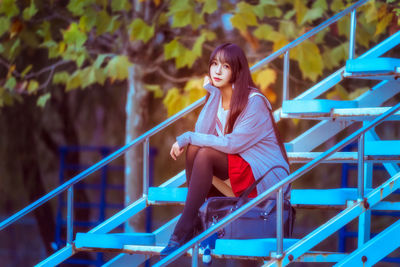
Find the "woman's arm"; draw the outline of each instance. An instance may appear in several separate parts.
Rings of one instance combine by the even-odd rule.
[[[267,107],[264,99],[258,95],[249,99],[249,103],[243,112],[238,118],[232,133],[221,136],[217,136],[210,134],[187,132],[177,138],[178,145],[181,148],[190,143],[191,144],[203,147],[205,146],[210,147],[229,154],[235,154],[243,152],[258,142],[272,131],[270,119],[267,112],[270,112]]]
[[[209,95],[208,99],[200,113],[195,126],[195,132],[209,134],[213,133],[215,128],[215,120],[217,112],[220,95],[219,89],[215,87],[210,83],[210,80],[207,75],[204,80],[204,88],[208,91]]]

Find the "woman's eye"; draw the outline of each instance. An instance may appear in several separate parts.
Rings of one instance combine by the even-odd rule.
[[[230,67],[230,66],[226,64],[225,63],[224,68],[229,69]]]

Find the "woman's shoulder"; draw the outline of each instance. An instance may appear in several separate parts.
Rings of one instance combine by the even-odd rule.
[[[272,107],[269,101],[266,96],[262,94],[262,93],[259,89],[252,87],[250,87],[250,91],[248,99],[250,100],[248,101],[255,104],[262,105],[264,102],[265,104],[269,110],[272,110]]]

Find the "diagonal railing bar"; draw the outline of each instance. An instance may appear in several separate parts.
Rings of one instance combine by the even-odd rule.
[[[160,131],[200,106],[205,102],[205,96],[173,116],[145,133],[120,149],[110,155],[79,174],[60,186],[13,215],[0,223],[0,231],[30,212],[66,190],[73,187],[72,186],[109,163],[127,152],[130,148],[143,142],[148,143],[149,138]],[[252,72],[264,66],[281,55],[285,53],[288,61],[288,51],[302,42],[313,36],[330,25],[351,12],[353,17],[355,18],[355,10],[369,0],[361,0],[342,11],[303,35],[269,56],[260,61],[255,65],[250,68]],[[276,121],[280,120],[280,108],[273,113]],[[144,197],[146,197],[148,185],[144,183]],[[147,164],[144,164],[144,168],[146,169]],[[289,73],[286,70],[286,75]]]
[[[323,153],[318,157],[301,167],[287,177],[259,195],[259,196],[250,201],[234,212],[230,214],[214,225],[173,252],[171,254],[155,264],[154,266],[164,266],[170,263],[182,255],[196,244],[202,241],[244,214],[270,196],[280,188],[293,182],[317,166],[322,161],[334,153],[338,151],[357,138],[382,122],[387,118],[392,115],[400,109],[400,102],[372,121],[338,143],[334,146]]]
[[[328,237],[350,222],[370,208],[377,204],[399,188],[400,184],[400,172],[399,172],[376,188],[368,193],[363,200],[355,202],[322,225],[297,242],[286,250],[283,258],[279,259],[272,260],[263,266],[285,266],[291,262],[294,261]]]
[[[192,111],[205,102],[205,96],[189,106],[155,127],[145,133],[120,149],[110,155],[74,177],[65,183],[29,205],[0,223],[0,231],[19,219],[37,208],[54,197],[58,195],[83,179],[106,165],[117,158],[126,153],[129,149],[162,130],[174,122]],[[313,36],[319,32],[365,3],[370,0],[361,0],[342,11],[290,43],[259,62],[250,68],[252,72],[262,67],[307,39]]]
[[[148,138],[154,135],[182,117],[194,110],[204,102],[205,98],[204,96],[203,98],[198,100],[186,108],[163,122],[135,139],[131,142],[90,167],[69,180],[63,184],[37,200],[18,212],[8,218],[0,223],[0,231],[22,217],[35,209],[54,197],[66,190],[70,187],[96,171],[100,169],[114,160],[124,154],[132,147],[144,141]]]
[[[275,59],[282,55],[302,42],[308,39],[323,30],[343,17],[359,7],[370,0],[360,0],[351,6],[338,13],[329,19],[304,34],[287,45],[281,48],[272,54],[265,58],[261,60],[256,64],[252,66],[252,70],[254,71],[260,68]]]

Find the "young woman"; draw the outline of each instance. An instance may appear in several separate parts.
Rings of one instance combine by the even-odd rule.
[[[234,44],[227,43],[216,48],[211,55],[209,63],[209,77],[205,78],[204,87],[208,92],[206,102],[198,118],[195,128],[195,132],[187,132],[178,137],[176,142],[172,145],[170,155],[174,160],[183,153],[185,147],[187,146],[186,157],[186,173],[188,188],[187,198],[183,212],[177,224],[168,244],[161,253],[161,256],[166,256],[193,237],[198,211],[209,194],[216,191],[213,184],[225,194],[238,196],[257,179],[263,176],[271,168],[277,165],[284,166],[287,171],[278,168],[268,173],[249,196],[255,197],[287,176],[289,171],[289,166],[286,154],[277,134],[275,123],[271,114],[271,106],[268,100],[256,89],[249,70],[248,62],[242,49]],[[285,187],[285,197],[289,194],[289,189]]]

